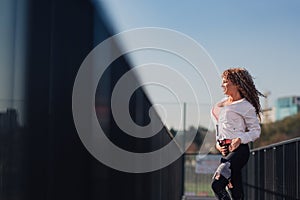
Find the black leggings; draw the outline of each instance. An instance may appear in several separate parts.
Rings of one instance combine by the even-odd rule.
[[[230,179],[230,183],[232,184],[232,188],[229,188],[233,200],[239,200],[243,199],[243,195],[242,178],[241,170],[243,167],[247,162],[249,158],[250,153],[249,150],[249,146],[246,144],[241,144],[236,150],[228,154],[226,157],[222,157],[220,165],[213,179],[212,186],[212,188],[217,198],[221,200],[230,200],[230,197],[225,188],[228,184]]]

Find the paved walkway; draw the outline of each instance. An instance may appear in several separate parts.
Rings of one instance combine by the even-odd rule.
[[[181,199],[183,200],[214,200],[217,198],[211,197],[206,197],[192,196],[186,196]]]

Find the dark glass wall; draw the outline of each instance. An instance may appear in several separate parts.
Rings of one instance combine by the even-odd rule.
[[[17,2],[16,0],[4,0],[0,2],[0,45],[0,129],[0,199],[21,199],[25,194],[25,183],[27,163],[26,158],[26,136],[25,132],[26,126],[26,85],[25,87],[26,79],[26,24],[27,17],[26,1]]]
[[[15,199],[46,200],[67,199],[96,199],[115,200],[119,199],[172,200],[181,199],[182,189],[182,162],[180,158],[169,166],[153,172],[138,174],[121,172],[110,168],[97,161],[85,148],[80,140],[75,128],[72,113],[72,89],[77,72],[83,60],[94,47],[113,33],[105,20],[103,10],[88,0],[1,0],[1,21],[0,98],[0,199],[6,200]],[[137,139],[123,133],[115,123],[110,110],[110,97],[113,87],[121,76],[130,69],[130,64],[124,57],[120,57],[112,63],[100,80],[95,98],[96,102],[95,108],[98,115],[104,116],[99,121],[110,140],[122,148],[135,152],[146,152],[158,149],[170,142],[171,138],[166,129],[151,138],[145,139]],[[132,117],[138,124],[143,125],[149,123],[148,112],[151,104],[143,91],[139,89],[133,95],[130,102],[130,113]]]

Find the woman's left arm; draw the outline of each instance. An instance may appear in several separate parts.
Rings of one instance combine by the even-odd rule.
[[[261,129],[259,121],[255,111],[255,108],[253,107],[245,113],[244,117],[246,128],[247,126],[247,131],[242,135],[240,139],[241,139],[241,143],[246,144],[254,141],[258,138],[259,138],[261,133]]]

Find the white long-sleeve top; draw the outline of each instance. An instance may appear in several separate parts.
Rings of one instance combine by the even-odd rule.
[[[255,109],[244,97],[243,99],[233,102],[229,105],[223,105],[223,101],[215,106],[212,110],[212,115],[215,120],[216,124],[216,139],[218,140],[239,138],[241,139],[241,143],[246,144],[259,138],[261,131],[259,121],[256,114]]]

